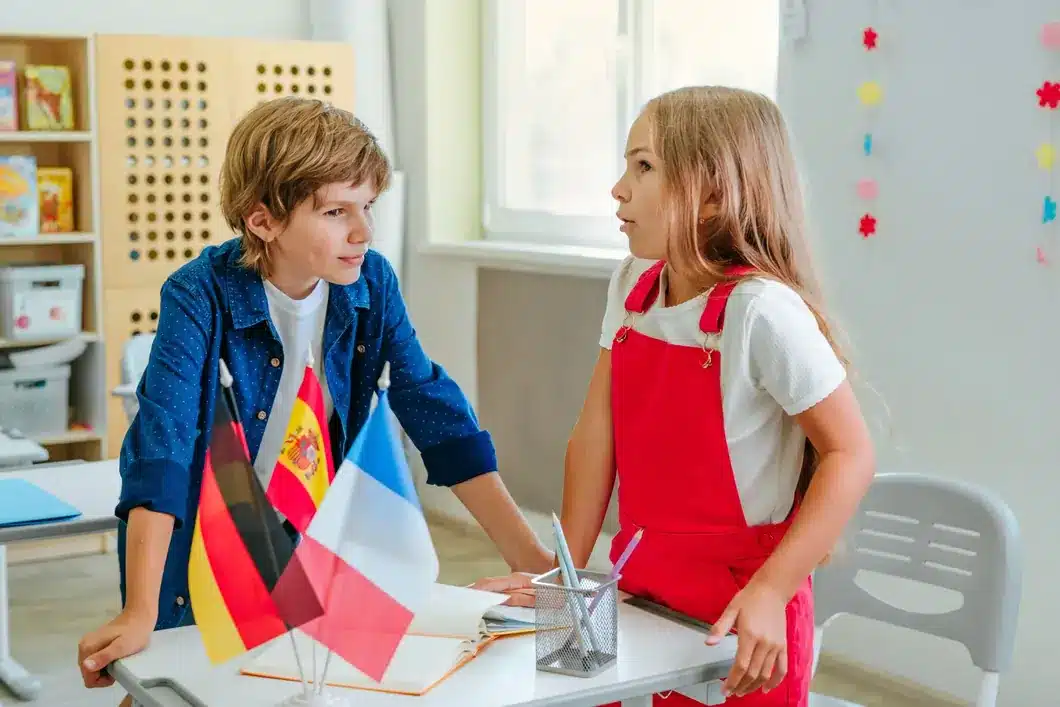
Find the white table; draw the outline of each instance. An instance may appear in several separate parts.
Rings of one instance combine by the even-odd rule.
[[[479,655],[425,695],[416,697],[359,690],[347,691],[359,707],[589,707],[622,700],[624,705],[650,706],[652,693],[685,688],[681,691],[705,701],[708,683],[712,683],[711,694],[718,694],[719,681],[730,671],[737,640],[730,635],[719,646],[705,646],[705,633],[621,603],[619,610],[619,653],[617,665],[589,679],[536,671],[534,635],[498,639]],[[114,663],[108,670],[141,707],[225,707],[238,704],[256,707],[275,705],[302,690],[300,683],[240,675],[239,668],[253,657],[254,651],[215,668],[208,662],[196,627],[190,626],[155,633],[148,648],[138,654]]]
[[[114,513],[120,490],[120,480],[117,460],[87,463],[82,462],[45,464],[21,469],[0,471],[0,477],[18,477],[33,483],[80,510],[83,515],[68,521],[50,522],[13,527],[0,528],[0,681],[22,700],[33,700],[40,691],[40,682],[13,659],[11,652],[9,629],[9,604],[7,580],[6,543],[62,537],[103,532],[115,529],[118,523]]]

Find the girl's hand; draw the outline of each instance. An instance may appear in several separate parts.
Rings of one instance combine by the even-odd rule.
[[[533,575],[527,573],[517,572],[506,576],[483,578],[472,584],[471,588],[487,591],[508,594],[508,599],[504,602],[507,606],[535,607],[535,591],[531,583]]]
[[[786,603],[781,594],[764,583],[753,581],[736,594],[713,628],[706,642],[709,646],[718,644],[725,635],[735,628],[738,638],[738,646],[733,667],[722,687],[723,694],[738,697],[746,695],[760,688],[767,692],[777,686],[787,673],[786,624]]]

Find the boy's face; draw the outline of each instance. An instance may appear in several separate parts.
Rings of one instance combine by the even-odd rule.
[[[269,279],[280,289],[293,298],[306,296],[320,278],[339,285],[347,285],[356,281],[372,236],[373,220],[371,209],[378,194],[371,184],[354,185],[337,183],[319,189],[315,198],[306,199],[293,210],[286,225],[276,222],[261,205],[246,219],[252,233],[269,243],[271,273]]]

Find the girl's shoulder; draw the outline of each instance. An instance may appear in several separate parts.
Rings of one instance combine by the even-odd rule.
[[[730,296],[727,309],[732,308],[754,314],[789,314],[794,311],[803,312],[812,316],[812,312],[801,295],[795,289],[784,283],[764,276],[750,276],[741,280],[734,288]]]
[[[661,261],[655,260],[638,258],[632,255],[628,255],[617,265],[610,278],[609,291],[610,296],[616,296],[625,297],[645,272]]]

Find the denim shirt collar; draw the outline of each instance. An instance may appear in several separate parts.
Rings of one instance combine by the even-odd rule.
[[[239,264],[241,247],[230,248],[227,258],[229,267],[224,270],[225,286],[231,312],[233,326],[238,329],[246,329],[268,320],[269,309],[264,287],[260,275],[254,271]],[[344,328],[353,321],[355,309],[367,309],[370,305],[370,296],[365,278],[361,277],[351,285],[332,285],[329,289],[328,320]]]

